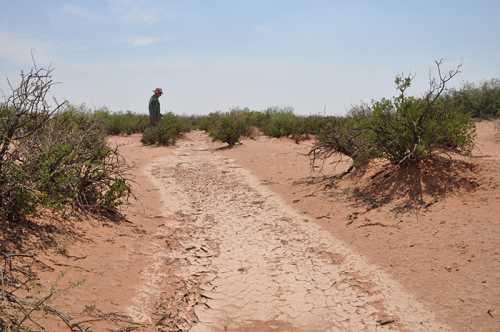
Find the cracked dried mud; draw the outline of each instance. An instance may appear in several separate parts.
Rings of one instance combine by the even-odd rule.
[[[182,293],[182,306],[177,304],[169,316],[164,315],[156,327],[160,330],[231,331],[448,331],[448,327],[435,319],[434,315],[381,269],[367,262],[339,240],[304,215],[285,203],[249,172],[236,164],[234,160],[217,154],[210,150],[208,138],[200,133],[193,133],[189,139],[180,141],[174,153],[154,160],[144,170],[159,191],[162,202],[162,216],[165,220],[149,246],[148,266],[142,273],[143,284],[136,293],[127,311],[135,320],[147,323],[158,321],[159,296],[165,277],[164,264],[175,264],[178,290]],[[162,321],[174,320],[173,315],[184,317],[173,327],[167,324],[162,328]]]

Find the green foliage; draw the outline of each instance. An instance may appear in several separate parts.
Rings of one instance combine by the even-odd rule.
[[[177,139],[184,133],[190,131],[192,126],[189,118],[178,116],[172,113],[168,113],[163,116],[159,124],[156,126],[146,128],[144,132],[142,137],[141,142],[146,145],[154,145],[152,144],[162,145],[166,146],[175,144]]]
[[[122,112],[112,112],[105,107],[93,110],[89,108],[84,104],[78,106],[70,105],[67,108],[68,111],[76,112],[81,114],[85,114],[90,117],[91,117],[93,122],[101,127],[107,135],[130,135],[136,133],[142,133],[149,126],[149,116],[142,114],[136,114],[130,111]]]
[[[70,110],[56,114],[48,121],[43,128],[24,142],[18,150],[24,161],[24,171],[31,176],[32,186],[36,191],[38,200],[41,205],[55,209],[63,209],[68,207],[97,212],[115,213],[118,206],[124,203],[130,192],[130,187],[126,178],[125,165],[115,149],[110,148],[105,141],[105,132],[92,114],[80,112],[75,110]]]
[[[250,131],[249,113],[246,111],[234,110],[227,113],[213,113],[208,116],[207,126],[209,135],[215,140],[218,140],[228,144],[229,146],[233,146],[240,141],[240,137],[248,136]]]
[[[35,255],[11,254],[12,247],[26,250],[33,242],[23,243],[27,236],[32,235],[41,237],[45,243],[52,238],[47,227],[44,232],[44,225],[22,221],[42,208],[57,210],[78,210],[84,213],[97,213],[108,216],[116,214],[118,206],[124,202],[131,191],[125,166],[117,151],[106,145],[104,125],[93,113],[82,108],[68,107],[66,103],[50,103],[45,99],[54,83],[51,76],[51,69],[35,66],[29,71],[21,74],[19,85],[11,88],[11,93],[0,105],[0,228],[3,232],[1,253],[4,258],[3,268],[0,267],[2,300],[0,304],[0,331],[31,331],[33,326],[40,330],[47,330],[37,319],[48,315],[63,320],[70,329],[89,330],[84,325],[51,307],[47,310],[47,301],[56,295],[56,288],[52,286],[49,293],[39,298],[33,296],[32,288],[40,285],[36,271],[32,268],[37,260]],[[16,257],[21,262],[13,262]]]
[[[405,95],[412,82],[412,77],[397,77],[395,82],[400,94],[390,99],[382,99],[374,102],[370,105],[362,105],[354,108],[347,117],[330,119],[317,136],[317,143],[310,152],[312,161],[328,158],[336,154],[346,155],[352,158],[353,162],[351,169],[360,168],[366,165],[372,160],[379,158],[384,158],[397,165],[414,165],[423,160],[431,158],[434,153],[445,152],[465,155],[471,152],[475,136],[475,129],[474,124],[469,113],[463,109],[450,107],[449,103],[441,96],[446,83],[455,75],[451,73],[449,77],[441,77],[441,83],[431,86],[431,90],[423,97],[409,97]]]
[[[313,162],[317,159],[326,159],[336,154],[350,157],[353,161],[353,167],[357,168],[361,168],[367,165],[370,160],[378,157],[377,151],[373,147],[371,143],[373,139],[373,133],[367,129],[371,119],[371,115],[361,114],[357,114],[353,112],[345,117],[332,117],[326,120],[317,137],[317,142],[310,153]]]
[[[98,121],[102,123],[107,134],[112,135],[117,135],[124,134],[128,135],[136,133],[142,133],[148,127],[149,123],[149,116],[142,114],[135,114],[130,111],[124,112],[119,112],[113,113],[104,108],[104,109],[95,110],[94,115]]]
[[[198,129],[205,131],[209,133],[212,131],[219,121],[221,116],[221,113],[217,112],[212,112],[214,113],[209,113],[208,115],[200,117],[198,121]]]
[[[26,215],[33,213],[37,206],[38,200],[36,194],[30,187],[30,175],[25,172],[21,165],[10,160],[3,160],[0,175],[0,221],[9,220],[17,220],[22,218]]]
[[[471,83],[465,84],[462,88],[453,90],[443,98],[448,108],[455,109],[469,113],[472,117],[484,119],[498,117],[500,116],[500,79],[491,79],[493,80],[486,81],[478,85]]]
[[[469,114],[459,109],[447,107],[446,103],[435,97],[432,102],[429,98],[406,97],[405,92],[411,83],[411,78],[407,77],[396,81],[396,85],[401,94],[391,99],[383,99],[372,104],[372,117],[367,130],[372,132],[372,144],[374,149],[383,157],[395,164],[417,162],[430,157],[432,153],[439,151],[445,151],[463,154],[469,153],[472,148],[474,137],[474,125]]]
[[[291,108],[280,108],[274,107],[269,108],[262,112],[258,111],[252,111],[247,108],[236,108],[227,113],[218,112],[210,114],[206,116],[199,117],[196,121],[198,128],[207,132],[213,137],[217,139],[234,145],[239,141],[240,137],[248,136],[252,128],[258,128],[266,135],[272,137],[288,137],[298,141],[308,138],[310,134],[318,134],[320,129],[325,123],[325,117],[317,115],[307,116],[296,116]]]
[[[19,87],[13,89],[10,97],[0,104],[0,222],[21,220],[41,207],[60,210],[70,209],[96,213],[115,214],[119,205],[125,201],[130,192],[124,163],[117,151],[106,146],[104,125],[94,114],[83,107],[77,108],[61,103],[52,108],[45,99],[53,83],[50,69],[34,68],[29,73],[22,75]]]
[[[267,120],[265,123],[261,124],[261,128],[264,134],[268,136],[277,138],[282,137],[288,137],[294,135],[300,135],[305,134],[305,127],[303,126],[303,122],[299,121],[299,118],[293,113],[293,109],[289,108],[280,109],[278,108],[271,108],[265,111]]]

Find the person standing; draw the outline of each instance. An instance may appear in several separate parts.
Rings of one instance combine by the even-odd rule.
[[[157,88],[153,91],[154,93],[151,97],[149,103],[149,109],[150,123],[152,126],[156,126],[159,122],[161,117],[160,110],[160,105],[159,98],[163,93],[162,89],[161,88]]]

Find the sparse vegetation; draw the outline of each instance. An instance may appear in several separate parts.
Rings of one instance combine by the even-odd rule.
[[[117,151],[108,147],[105,143],[105,132],[92,114],[68,108],[65,102],[57,103],[53,108],[45,99],[53,83],[50,69],[36,67],[27,74],[23,74],[18,87],[14,88],[9,98],[0,105],[1,112],[0,127],[0,219],[13,221],[18,220],[35,211],[39,207],[63,209],[69,208],[109,214],[117,214],[117,208],[129,194],[129,187],[126,177],[126,169]]]
[[[0,227],[4,235],[13,233],[13,229],[18,229],[14,246],[21,247],[28,230],[36,225],[28,219],[35,213],[43,209],[53,212],[76,211],[104,216],[116,216],[120,205],[126,201],[130,192],[126,166],[116,150],[106,145],[104,124],[97,120],[96,114],[69,106],[65,102],[48,102],[47,96],[54,83],[51,69],[34,65],[30,71],[21,75],[19,83],[11,86],[11,93],[0,105]],[[47,304],[48,300],[54,296],[56,289],[51,289],[44,297],[37,299],[32,296],[25,297],[37,283],[37,275],[30,267],[38,260],[34,254],[8,252],[12,244],[3,236],[0,251],[5,263],[0,270],[1,280],[0,329],[8,331],[31,331],[29,326],[43,329],[33,316],[38,312],[62,320],[69,330],[84,330],[84,326]]]
[[[127,176],[127,167],[116,149],[106,145],[106,135],[126,135],[143,132],[141,142],[145,145],[174,145],[179,137],[193,128],[204,130],[214,139],[234,146],[244,137],[255,136],[257,131],[274,138],[286,137],[298,142],[314,135],[317,141],[309,153],[312,164],[336,156],[348,156],[353,162],[338,178],[358,170],[360,174],[374,161],[385,161],[383,170],[372,176],[367,188],[377,195],[371,195],[357,187],[352,190],[353,195],[375,207],[383,205],[390,195],[409,195],[421,200],[421,185],[434,182],[433,186],[438,188],[433,178],[459,177],[452,171],[458,169],[450,156],[454,154],[464,156],[471,152],[475,137],[474,118],[492,118],[500,116],[500,82],[494,79],[479,85],[467,84],[463,88],[447,91],[446,86],[460,71],[460,67],[443,74],[439,60],[437,64],[437,79],[430,79],[428,92],[421,96],[409,96],[407,92],[414,79],[410,76],[399,76],[394,79],[398,95],[356,106],[345,116],[295,115],[292,108],[269,108],[261,112],[246,108],[189,117],[166,113],[157,126],[150,127],[148,116],[125,112],[114,113],[105,108],[90,110],[84,106],[73,106],[66,103],[47,103],[46,97],[53,83],[50,69],[34,67],[30,72],[21,76],[20,83],[0,106],[0,223],[3,228],[24,222],[38,210],[47,209],[52,212],[73,212],[90,213],[108,217],[119,215],[118,209],[130,196],[130,186]],[[46,311],[57,316],[59,312],[45,303],[54,293],[49,293],[47,298],[34,302],[15,294],[22,276],[11,275],[2,288],[3,301],[0,305],[0,329],[23,328],[33,311]],[[3,276],[13,271],[10,267],[0,270]],[[6,254],[0,246],[0,254],[11,259],[15,254]],[[27,281],[35,282],[28,267]],[[460,169],[469,169],[466,162],[460,161]],[[498,134],[500,138],[500,123],[496,123]],[[31,261],[35,257],[19,255]],[[420,191],[420,196],[415,194],[413,187]],[[78,326],[66,320],[67,326]],[[448,188],[454,182],[446,180]]]
[[[119,206],[124,203],[130,192],[126,173],[127,167],[116,149],[108,146],[105,141],[105,133],[98,122],[90,115],[72,110],[68,110],[54,115],[43,128],[32,135],[19,147],[20,156],[25,162],[25,170],[31,177],[35,189],[38,193],[38,200],[43,206],[58,209],[63,209],[68,207],[107,214],[115,214]]]
[[[367,130],[371,117],[371,110],[363,108],[363,112],[360,112],[361,108],[357,108],[345,117],[333,117],[327,120],[322,129],[317,136],[316,143],[309,153],[312,165],[318,160],[325,160],[336,155],[339,157],[346,156],[352,158],[352,164],[345,173],[346,174],[354,170],[361,170],[373,159],[379,155],[371,143],[373,133]]]
[[[142,114],[135,114],[130,111],[124,112],[111,112],[105,108],[101,108],[93,112],[94,115],[98,121],[102,123],[107,134],[110,135],[117,135],[124,134],[128,135],[136,133],[143,133],[149,124],[149,116]]]
[[[317,134],[324,124],[326,118],[318,115],[304,116],[298,116],[293,113],[293,109],[288,107],[284,108],[273,107],[262,111],[253,111],[247,108],[242,109],[237,108],[225,113],[221,112],[210,113],[209,115],[200,117],[194,121],[198,129],[206,131],[213,139],[228,143],[231,147],[238,142],[241,137],[255,137],[257,132],[261,132],[266,136],[278,138],[283,137],[288,137],[298,142],[302,140],[307,139],[313,134]]]
[[[445,96],[444,101],[447,107],[451,109],[455,109],[469,113],[472,117],[482,119],[488,119],[498,117],[500,116],[500,79],[491,79],[491,80],[483,82],[479,84],[469,83],[465,84],[462,88],[452,90]]]
[[[266,121],[261,124],[261,128],[264,134],[268,136],[277,138],[282,137],[288,137],[294,135],[294,134],[299,135],[302,133],[303,129],[299,120],[295,114],[293,113],[293,109],[289,108],[282,109],[276,108],[269,108],[265,112]]]
[[[436,166],[441,155],[469,155],[472,149],[475,137],[475,127],[470,113],[464,109],[451,107],[445,94],[447,83],[459,73],[460,67],[445,74],[441,70],[441,61],[436,61],[438,77],[430,80],[428,90],[423,97],[409,97],[406,93],[412,82],[412,76],[398,76],[394,82],[399,93],[396,97],[375,101],[368,105],[362,105],[354,108],[347,117],[331,119],[319,135],[316,144],[309,153],[313,164],[318,160],[324,160],[336,154],[349,156],[352,160],[352,165],[343,173],[336,177],[341,177],[355,170],[362,170],[374,160],[388,160],[388,165],[372,177],[374,180],[377,174],[383,174],[387,178],[401,170],[406,174],[406,178],[412,179],[410,196],[415,197],[417,201],[422,201],[421,168],[423,164]],[[433,171],[427,166],[426,172]],[[408,174],[414,174],[410,178]]]
[[[348,117],[331,121],[328,127],[319,134],[317,143],[310,153],[313,161],[319,158],[327,158],[336,153],[341,153],[352,158],[354,167],[365,165],[371,160],[378,158],[388,159],[393,164],[402,166],[412,164],[416,165],[421,161],[429,158],[435,153],[453,153],[465,155],[471,152],[474,138],[474,125],[470,115],[464,110],[450,107],[442,97],[448,82],[459,73],[459,68],[442,75],[439,60],[437,66],[439,78],[430,80],[429,91],[422,97],[409,97],[406,93],[412,82],[412,77],[397,77],[395,82],[399,95],[391,99],[385,99],[355,108]]]
[[[214,122],[205,124],[209,134],[214,140],[218,140],[228,144],[229,146],[233,146],[240,141],[241,136],[242,137],[248,136],[250,132],[250,124],[249,117],[250,113],[248,112],[237,110],[226,113],[216,113],[210,115],[206,118]]]
[[[168,113],[163,116],[160,122],[157,126],[149,127],[145,129],[142,137],[141,142],[146,145],[164,145],[162,146],[174,145],[176,141],[182,134],[191,130],[191,122],[187,118],[178,116],[172,113]]]

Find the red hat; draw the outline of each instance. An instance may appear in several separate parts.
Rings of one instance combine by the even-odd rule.
[[[156,94],[159,93],[159,94],[163,94],[163,92],[161,88],[156,88],[152,91]]]

